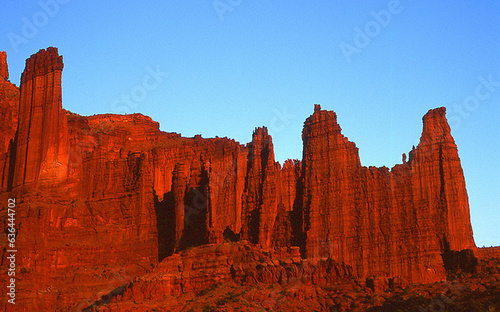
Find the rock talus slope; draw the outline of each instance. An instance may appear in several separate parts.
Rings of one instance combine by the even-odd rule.
[[[9,82],[5,53],[0,53],[0,98],[1,112],[0,163],[2,170],[1,198],[14,197],[18,199],[17,243],[20,250],[17,260],[18,296],[25,304],[41,311],[54,308],[75,309],[87,306],[112,290],[148,272],[160,263],[173,263],[184,250],[203,245],[243,240],[268,252],[266,260],[281,259],[274,251],[294,249],[292,258],[306,259],[310,264],[331,262],[349,272],[350,277],[373,284],[375,280],[384,287],[444,280],[447,262],[471,260],[469,249],[478,255],[495,254],[487,251],[475,252],[465,182],[456,147],[446,120],[444,107],[431,110],[423,117],[423,132],[419,145],[410,151],[408,160],[391,168],[361,167],[357,147],[342,134],[335,114],[316,105],[313,114],[303,123],[303,160],[288,160],[282,165],[275,161],[272,139],[265,127],[255,129],[250,143],[244,145],[227,138],[184,138],[180,134],[161,132],[158,123],[142,114],[81,116],[62,109],[61,75],[64,62],[55,47],[33,54],[27,61],[19,89]],[[212,277],[193,273],[196,269],[186,262],[176,272],[181,282],[167,282],[173,294],[179,289],[196,291],[213,283]],[[231,272],[246,276],[256,268],[256,262],[237,270],[227,261],[215,261],[210,268],[228,277]],[[239,259],[245,254],[239,246],[232,258]],[[213,253],[209,252],[202,257],[210,258]]]

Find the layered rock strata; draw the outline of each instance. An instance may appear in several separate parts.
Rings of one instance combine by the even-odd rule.
[[[259,283],[287,285],[294,287],[301,285],[317,285],[324,286],[335,284],[346,284],[355,283],[352,273],[352,268],[331,259],[325,259],[314,265],[300,257],[299,247],[281,248],[276,250],[259,248],[255,245],[244,241],[236,243],[211,244],[176,254],[164,260],[151,272],[135,279],[123,287],[118,287],[113,291],[104,295],[88,309],[95,309],[101,311],[120,311],[132,300],[137,302],[152,301],[169,296],[177,296],[185,292],[195,293],[199,295],[216,284],[231,282],[237,285],[254,285]]]
[[[18,122],[19,88],[18,88],[8,80],[9,76],[6,54],[5,52],[0,52],[0,121],[0,149],[0,191],[5,192],[9,181],[9,174],[10,160],[13,159],[9,153],[14,150],[8,147],[13,145]]]
[[[0,50],[0,79],[3,80],[7,81],[9,78],[8,66],[7,61],[7,56],[6,52],[1,52]]]
[[[16,143],[15,162],[12,187],[36,185],[39,180],[49,183],[54,180],[61,181],[67,178],[68,154],[68,132],[66,115],[62,108],[62,101],[61,78],[63,66],[62,57],[58,55],[57,48],[48,48],[32,56],[27,60],[25,69],[21,76],[19,112],[19,119],[16,136]]]
[[[28,59],[19,90],[7,80],[5,54],[0,55],[0,99],[2,123],[0,162],[2,169],[1,198],[16,197],[18,201],[17,243],[23,248],[18,257],[19,297],[38,310],[73,307],[97,299],[113,280],[113,272],[126,272],[127,281],[145,273],[164,259],[169,263],[182,251],[193,247],[243,239],[266,250],[294,249],[294,253],[313,264],[331,261],[349,268],[350,275],[362,281],[377,281],[383,285],[432,282],[444,279],[445,259],[456,259],[468,266],[471,262],[469,249],[474,249],[465,182],[456,147],[446,120],[444,108],[430,110],[423,118],[423,132],[419,145],[410,152],[408,160],[389,169],[361,166],[356,145],[343,136],[335,114],[316,105],[313,114],[303,123],[303,160],[286,160],[282,167],[274,158],[272,139],[265,127],[255,129],[250,143],[243,145],[228,138],[184,138],[180,134],[161,132],[158,123],[141,114],[80,116],[62,109],[61,94],[62,58],[54,47],[39,52]],[[197,276],[189,273],[167,293],[180,287],[188,292],[211,284],[211,276]],[[222,261],[213,265],[225,273],[230,266]]]
[[[371,276],[402,277],[410,283],[429,282],[444,278],[444,270],[442,264],[442,252],[474,248],[465,183],[456,146],[450,133],[450,129],[446,121],[444,108],[430,110],[423,118],[424,126],[420,144],[409,153],[409,162],[391,168],[361,167],[357,147],[341,134],[334,112],[321,110],[317,104],[314,114],[305,121],[303,134],[304,148],[303,170],[304,178],[303,230],[306,236],[305,256],[309,258],[331,257],[351,265],[359,276]]]

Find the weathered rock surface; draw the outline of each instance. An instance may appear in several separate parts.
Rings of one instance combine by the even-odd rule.
[[[19,89],[13,84],[8,81],[9,75],[5,52],[0,52],[0,121],[0,149],[0,176],[1,180],[0,191],[6,191],[9,175],[10,158],[9,147],[13,143],[17,127],[18,119],[19,93]]]
[[[487,259],[496,258],[500,259],[500,246],[496,246],[498,247],[486,247],[478,248],[475,250],[475,254],[478,258],[483,259]]]
[[[261,271],[256,255],[271,262],[291,258],[290,269],[299,268],[306,262],[315,267],[327,263],[325,274],[318,275],[310,282],[323,285],[338,283],[340,277],[349,275],[373,288],[440,281],[445,278],[445,259],[469,267],[477,255],[496,255],[496,252],[476,251],[472,236],[467,195],[458,153],[442,108],[432,110],[423,117],[424,128],[419,145],[409,153],[409,160],[390,169],[361,166],[356,146],[342,135],[334,113],[315,105],[314,114],[303,123],[303,160],[287,160],[282,166],[275,161],[272,140],[265,127],[255,129],[251,142],[245,145],[226,138],[183,137],[179,134],[159,131],[159,123],[142,114],[81,116],[62,109],[61,96],[62,58],[54,47],[39,52],[28,59],[19,89],[5,79],[0,79],[1,128],[0,163],[2,170],[1,199],[17,197],[18,299],[35,310],[80,309],[137,277],[136,282],[128,285],[125,295],[135,300],[164,293],[172,294],[203,289],[214,283],[214,276],[240,283],[279,283],[288,267],[281,264],[268,265]],[[0,76],[8,78],[4,54],[0,54]],[[250,243],[227,245],[220,243],[242,239]],[[2,220],[7,210],[1,209]]]
[[[166,296],[177,296],[186,292],[199,294],[216,284],[232,282],[238,285],[245,285],[261,283],[269,284],[292,285],[300,284],[325,286],[331,284],[355,283],[351,267],[336,262],[331,259],[324,259],[315,266],[300,257],[299,247],[284,247],[276,250],[260,248],[245,241],[235,243],[211,244],[185,251],[170,257],[161,262],[152,272],[136,278],[123,288],[117,289],[115,293],[106,294],[94,307],[98,307],[103,303],[129,301],[155,301]],[[117,304],[108,308],[100,308],[104,311],[120,311],[121,307]]]
[[[38,183],[51,183],[55,180],[62,181],[67,178],[68,156],[68,132],[66,115],[62,108],[62,101],[61,78],[63,66],[62,57],[58,55],[57,49],[49,48],[31,56],[27,61],[25,69],[21,76],[19,111],[19,119],[16,136],[15,165],[13,169],[13,178],[12,187],[23,186],[29,187]]]
[[[307,258],[330,257],[352,265],[359,276],[378,276],[401,279],[411,283],[436,281],[445,278],[441,254],[450,251],[474,248],[465,183],[456,146],[451,135],[445,116],[445,108],[430,110],[423,118],[423,133],[418,147],[410,152],[408,162],[394,167],[390,172],[388,168],[361,167],[357,148],[342,135],[334,112],[321,110],[317,104],[314,114],[306,120],[303,133],[304,147],[303,171],[304,175],[304,231],[306,235],[305,254]]]
[[[375,279],[366,284],[359,283],[352,278],[350,267],[336,263],[331,259],[320,260],[315,266],[302,258],[300,265],[294,256],[299,250],[285,249],[279,251],[261,250],[250,244],[239,243],[235,244],[206,245],[168,258],[151,272],[133,281],[106,294],[87,311],[131,311],[322,311],[378,311],[382,312],[403,311],[425,311],[437,309],[445,311],[497,311],[500,307],[500,259],[479,260],[478,270],[474,273],[462,272],[447,272],[447,280],[429,284],[410,285],[403,288],[396,285],[382,291],[377,287],[381,281]],[[214,279],[205,288],[198,282],[208,280],[205,275]],[[192,291],[182,291],[183,286]]]
[[[0,79],[3,80],[7,81],[9,78],[8,66],[7,61],[7,57],[6,52],[4,52],[0,51]]]

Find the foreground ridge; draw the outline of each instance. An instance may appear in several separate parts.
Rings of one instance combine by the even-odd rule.
[[[203,253],[211,264],[202,264],[237,282],[242,282],[235,277],[255,271],[262,261],[283,261],[285,251],[289,253],[286,265],[274,265],[269,278],[263,277],[254,281],[271,283],[283,281],[276,276],[292,268],[324,266],[325,272],[307,279],[307,283],[326,285],[352,280],[374,289],[401,287],[411,284],[445,281],[447,271],[458,269],[474,272],[479,257],[498,255],[498,251],[478,250],[473,239],[466,188],[457,148],[450,132],[443,107],[430,110],[423,118],[423,131],[419,144],[392,169],[361,166],[357,147],[342,134],[335,113],[315,105],[313,114],[303,123],[303,160],[288,160],[282,165],[275,161],[272,139],[265,127],[255,129],[250,143],[244,145],[226,138],[188,138],[160,131],[158,123],[141,114],[80,116],[62,109],[61,75],[64,63],[56,48],[47,48],[27,59],[19,90],[9,82],[5,54],[0,55],[0,101],[5,120],[12,126],[1,132],[0,166],[2,170],[0,196],[18,198],[18,245],[24,247],[16,259],[20,274],[18,293],[23,302],[41,311],[45,309],[86,307],[104,295],[159,266],[177,261],[180,253],[197,246],[214,246],[228,241],[237,242],[232,260],[217,261],[218,250]],[[180,262],[179,280],[172,277],[161,289],[166,293],[197,291],[214,283],[211,274],[187,274],[195,269],[193,262]],[[268,253],[250,261],[242,260],[247,251],[259,249]],[[238,260],[247,264],[247,268],[236,268]]]

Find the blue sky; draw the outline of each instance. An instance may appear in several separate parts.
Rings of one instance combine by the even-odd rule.
[[[475,239],[478,246],[500,245],[500,165],[499,133],[500,107],[500,21],[500,1],[482,1],[480,5],[469,1],[291,1],[275,0],[266,2],[245,0],[151,1],[146,2],[53,0],[23,1],[0,1],[0,50],[7,51],[11,81],[17,84],[26,58],[40,49],[55,45],[64,58],[63,87],[63,107],[81,115],[140,112],[160,122],[162,130],[189,136],[202,133],[203,137],[226,136],[243,143],[250,142],[254,127],[267,125],[273,137],[277,161],[302,157],[301,133],[304,120],[313,113],[313,104],[318,103],[325,109],[334,110],[345,135],[358,146],[362,165],[391,166],[401,162],[401,155],[418,144],[422,128],[421,117],[431,108],[446,106],[452,132],[458,146],[468,190]]]

